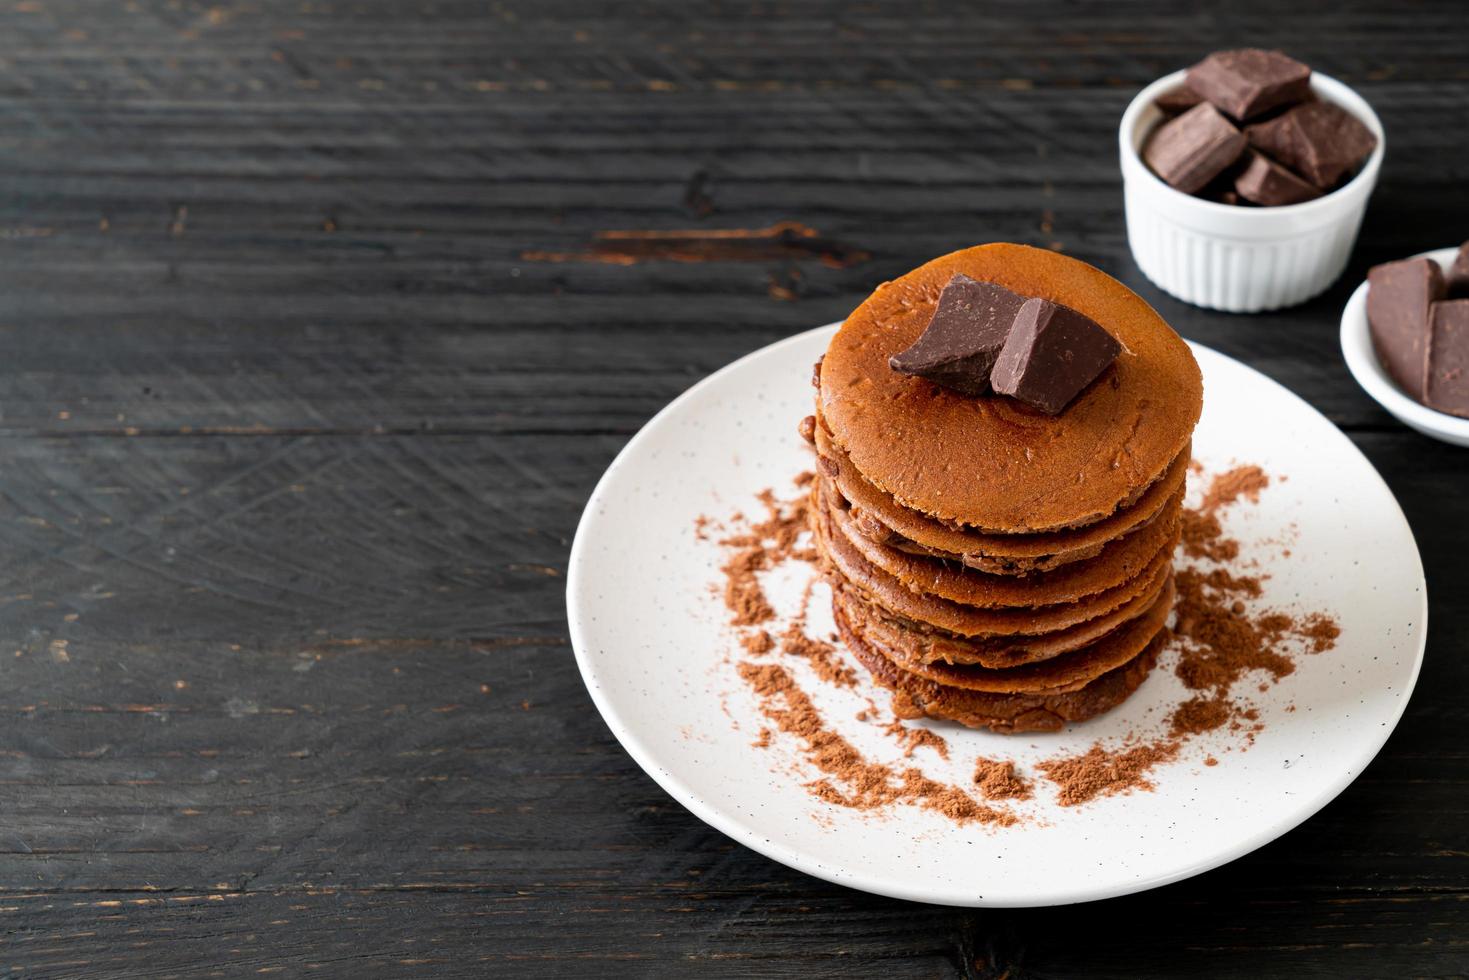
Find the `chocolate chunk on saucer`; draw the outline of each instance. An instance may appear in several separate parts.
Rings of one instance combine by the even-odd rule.
[[[1233,186],[1238,196],[1261,206],[1274,206],[1294,204],[1320,197],[1321,193],[1316,187],[1300,178],[1264,155],[1253,150],[1246,150],[1246,157],[1248,162],[1236,177]]]
[[[1251,145],[1290,169],[1322,190],[1330,189],[1363,161],[1376,147],[1377,139],[1367,126],[1340,106],[1326,101],[1313,101],[1292,108],[1275,118],[1246,127],[1245,133]]]
[[[1187,71],[1187,86],[1234,119],[1245,121],[1274,108],[1303,100],[1310,91],[1310,67],[1277,51],[1258,49],[1238,49],[1213,53]]]
[[[1446,276],[1446,290],[1449,298],[1469,298],[1469,242],[1465,242],[1460,248]]]
[[[996,392],[1011,396],[1047,414],[1057,415],[1118,356],[1122,348],[1116,339],[1095,321],[1074,309],[1040,298],[1026,300],[1014,319],[1014,324],[994,366],[990,380]]]
[[[1383,367],[1405,393],[1421,401],[1425,396],[1427,365],[1427,343],[1432,305],[1445,298],[1445,282],[1440,266],[1429,258],[1416,258],[1382,264],[1372,268],[1368,276],[1367,314],[1374,349]]]
[[[919,376],[967,395],[978,396],[991,392],[990,374],[1009,333],[1014,320],[1025,299],[1004,287],[955,274],[941,292],[936,309],[925,330],[912,345],[889,359],[889,368],[900,373]]]
[[[1143,150],[1143,159],[1163,181],[1188,194],[1199,191],[1237,160],[1247,145],[1244,135],[1210,104],[1201,103],[1183,114],[1160,125],[1153,133]]]
[[[1428,407],[1461,417],[1469,417],[1469,298],[1433,303],[1430,315],[1431,329],[1428,351],[1427,380],[1424,402]]]

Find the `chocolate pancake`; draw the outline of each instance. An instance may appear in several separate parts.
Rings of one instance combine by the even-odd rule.
[[[1184,487],[1190,455],[1188,443],[1161,476],[1140,491],[1130,505],[1089,526],[1075,530],[1029,534],[994,534],[956,527],[926,517],[907,508],[864,479],[819,423],[815,431],[821,471],[853,506],[864,532],[895,549],[952,558],[967,566],[991,574],[1021,575],[1046,571],[1097,556],[1108,542],[1153,520]],[[883,528],[891,532],[885,541],[882,536]]]
[[[1073,602],[1030,608],[983,609],[914,593],[894,577],[870,564],[844,537],[834,532],[829,514],[817,505],[810,510],[814,542],[818,551],[833,570],[891,613],[964,636],[979,637],[1046,634],[1100,617],[1144,593],[1156,592],[1171,565],[1172,547],[1160,551],[1142,573],[1119,586]]]
[[[928,662],[912,648],[932,640],[932,636],[903,629],[890,620],[863,615],[859,604],[850,603],[847,596],[836,595],[833,605],[853,633],[859,636],[867,646],[909,673],[949,687],[999,694],[1059,694],[1076,690],[1134,658],[1162,628],[1172,608],[1174,592],[1171,575],[1160,592],[1143,612],[1080,649],[1024,666],[996,670],[979,666],[955,666],[938,662]]]
[[[850,315],[829,346],[819,372],[821,414],[833,438],[866,481],[890,494],[901,505],[933,518],[992,532],[1027,533],[1074,528],[1109,517],[1136,491],[1156,481],[1185,448],[1202,406],[1202,380],[1189,347],[1147,303],[1119,282],[1087,264],[1052,251],[1004,243],[970,248],[939,258],[879,288]],[[889,368],[889,358],[911,345],[928,325],[941,290],[956,273],[1071,307],[1102,325],[1124,348],[1113,364],[1060,414],[1050,417],[1002,396],[969,397]]]
[[[1118,586],[1136,576],[1156,557],[1157,553],[1177,536],[1182,491],[1175,495],[1156,518],[1124,536],[1107,543],[1095,557],[1071,563],[1052,571],[1025,576],[993,575],[965,568],[949,560],[917,555],[885,545],[866,536],[843,505],[846,501],[822,480],[824,491],[817,505],[828,511],[835,529],[872,565],[891,575],[914,592],[969,605],[987,608],[1048,605],[1077,601]]]
[[[998,670],[1034,663],[1077,650],[1097,640],[1148,610],[1156,600],[1168,578],[1170,567],[1159,568],[1152,584],[1130,600],[1102,615],[1063,629],[1037,635],[1019,634],[983,637],[965,637],[890,613],[861,590],[844,579],[838,579],[832,584],[855,626],[859,628],[869,619],[887,619],[891,628],[903,631],[913,639],[906,650],[920,662],[959,666],[972,665]]]
[[[878,683],[894,691],[893,708],[902,718],[930,717],[954,721],[972,728],[987,728],[999,734],[1058,731],[1068,723],[1082,722],[1113,708],[1130,696],[1151,673],[1164,641],[1161,632],[1137,657],[1076,691],[1054,695],[994,694],[948,687],[906,672],[866,645],[838,618],[838,631],[858,661],[866,667]]]

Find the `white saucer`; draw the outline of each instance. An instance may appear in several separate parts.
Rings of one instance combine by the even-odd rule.
[[[1405,394],[1388,375],[1373,350],[1366,312],[1366,299],[1368,285],[1365,280],[1351,295],[1342,314],[1340,336],[1342,351],[1349,370],[1366,393],[1406,425],[1425,435],[1454,445],[1469,446],[1469,420],[1432,409]],[[1423,253],[1419,256],[1433,259],[1447,272],[1459,249],[1451,247]]]
[[[716,586],[722,551],[694,534],[696,517],[759,512],[753,495],[766,486],[790,496],[792,478],[813,462],[795,427],[812,408],[811,367],[834,331],[826,326],[769,346],[717,372],[672,403],[641,431],[612,464],[590,499],[573,544],[567,585],[570,633],[584,681],[609,727],[640,766],[691,812],[741,843],[791,867],[843,885],[904,899],[964,906],[1034,906],[1086,901],[1144,890],[1204,872],[1253,850],[1295,827],[1337,796],[1377,754],[1405,708],[1422,660],[1428,616],[1424,578],[1416,544],[1399,506],[1375,470],[1345,436],[1306,403],[1253,369],[1194,344],[1205,380],[1205,410],[1194,440],[1194,455],[1215,471],[1237,462],[1258,463],[1276,479],[1255,505],[1239,505],[1227,518],[1230,533],[1246,541],[1289,541],[1290,556],[1270,559],[1266,602],[1330,611],[1343,629],[1336,650],[1298,658],[1298,671],[1260,695],[1245,683],[1266,727],[1247,752],[1222,731],[1196,738],[1177,761],[1154,772],[1157,789],[1061,808],[1047,783],[1019,811],[1030,819],[1009,828],[956,825],[938,814],[910,807],[866,814],[818,802],[801,785],[815,776],[783,735],[766,749],[751,745],[762,725],[757,704],[734,671],[734,642]],[[1171,672],[1160,668],[1120,709],[1057,734],[1009,737],[936,724],[952,749],[949,763],[922,747],[915,758],[927,774],[964,785],[978,755],[1013,758],[1022,765],[1157,726],[1184,690]],[[833,689],[795,671],[829,722],[877,761],[898,761],[901,750],[875,725],[854,718],[870,693],[887,714],[887,698],[865,678],[861,694]],[[766,587],[777,607],[791,609],[801,582],[792,578]]]

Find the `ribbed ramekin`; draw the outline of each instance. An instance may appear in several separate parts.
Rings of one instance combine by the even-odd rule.
[[[1160,288],[1187,303],[1228,312],[1258,312],[1300,304],[1326,290],[1344,271],[1384,157],[1385,137],[1381,122],[1368,103],[1345,84],[1315,72],[1311,84],[1317,97],[1336,103],[1361,120],[1377,136],[1377,146],[1357,175],[1345,185],[1320,198],[1295,205],[1257,208],[1225,205],[1182,193],[1164,183],[1140,160],[1141,145],[1163,115],[1153,102],[1161,94],[1183,84],[1186,73],[1180,70],[1149,85],[1136,96],[1123,115],[1119,135],[1129,247],[1141,271]]]

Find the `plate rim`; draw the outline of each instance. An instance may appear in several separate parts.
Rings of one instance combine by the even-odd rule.
[[[1282,820],[1269,824],[1232,847],[1181,867],[1108,886],[1038,893],[1023,900],[987,900],[983,896],[937,895],[930,890],[837,871],[799,850],[767,837],[698,795],[659,763],[653,749],[631,731],[597,683],[575,601],[582,589],[590,519],[604,495],[629,461],[662,423],[717,380],[752,359],[811,340],[816,334],[834,333],[843,321],[837,321],[788,336],[749,352],[702,378],[663,407],[626,443],[599,478],[579,518],[568,561],[566,594],[569,637],[582,682],[603,720],[624,751],[661,788],[698,819],[758,854],[818,879],[884,897],[950,907],[985,908],[1048,907],[1098,901],[1147,891],[1203,874],[1245,856],[1296,829],[1340,796],[1378,756],[1400,722],[1417,684],[1425,657],[1429,620],[1427,585],[1420,548],[1399,501],[1369,458],[1345,433],[1302,397],[1259,370],[1197,341],[1185,340],[1193,350],[1228,361],[1277,388],[1327,424],[1364,463],[1393,504],[1395,518],[1411,544],[1419,587],[1418,640],[1409,676],[1390,722],[1376,729],[1379,737],[1360,767],[1342,770],[1323,792]]]

